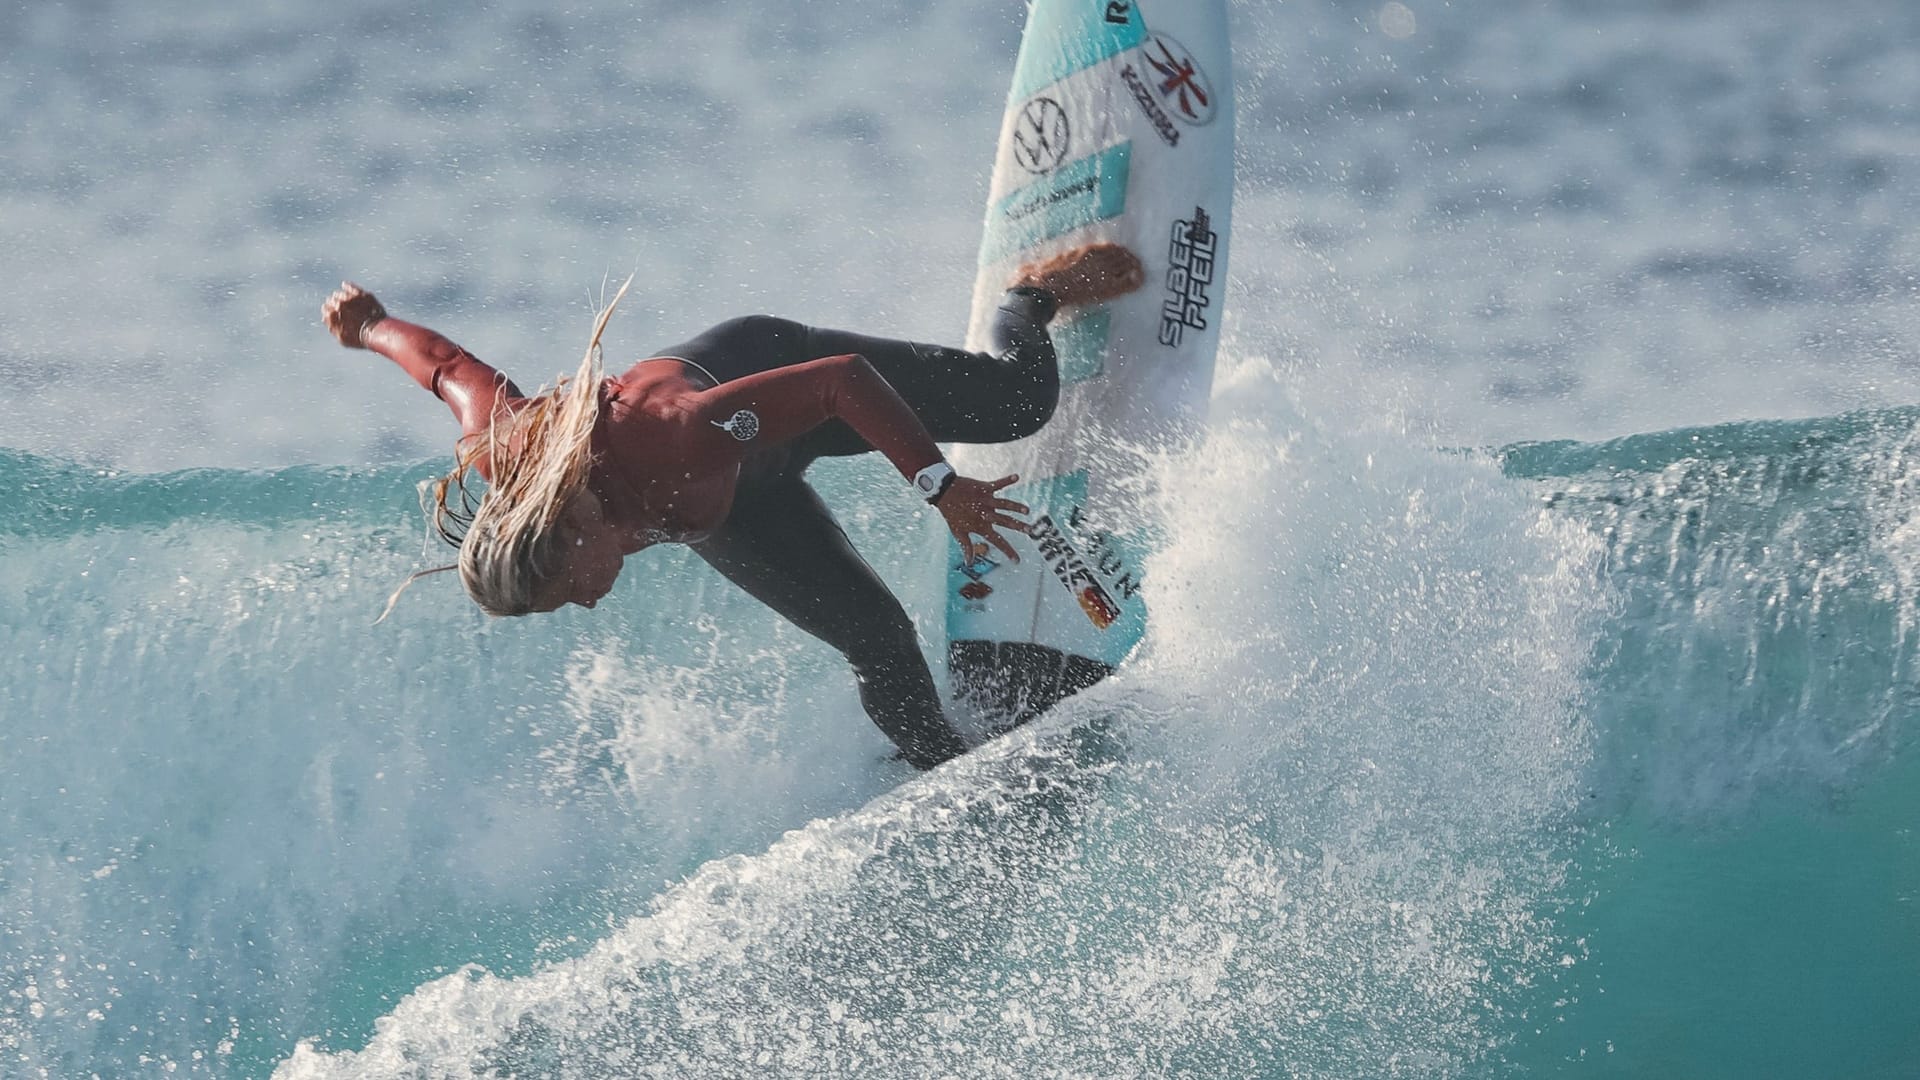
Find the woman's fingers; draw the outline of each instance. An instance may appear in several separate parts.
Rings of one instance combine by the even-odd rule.
[[[1019,480],[1016,473],[993,481],[981,481],[962,477],[939,504],[948,519],[951,531],[970,557],[980,557],[991,547],[996,548],[1010,561],[1020,562],[1018,553],[1007,534],[1028,534],[1030,524],[1016,516],[1030,513],[1027,504],[997,497],[998,493]],[[985,542],[976,542],[976,536]]]
[[[1029,508],[1026,504],[1002,498],[995,498],[988,504],[992,510],[1024,514],[1030,513]],[[996,494],[1020,480],[1018,474],[1012,474],[985,484],[987,494]]]
[[[1014,521],[996,521],[990,524],[977,527],[968,526],[952,529],[954,535],[969,558],[979,558],[985,554],[989,545],[1003,553],[1010,562],[1020,563],[1020,556],[1004,532],[1026,533],[1025,524]]]
[[[1014,561],[1019,561],[1019,556],[1011,544],[1010,538],[1001,533],[1028,535],[1030,531],[1029,523],[1004,515],[996,515],[986,527],[972,531],[971,535],[976,535],[982,537],[1004,552]]]
[[[1019,556],[1008,539],[997,529],[989,529],[986,535],[987,540],[1006,555],[1009,560],[1016,563],[1020,561]]]

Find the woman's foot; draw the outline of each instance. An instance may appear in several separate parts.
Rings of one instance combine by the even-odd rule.
[[[1132,292],[1145,283],[1145,273],[1140,260],[1123,245],[1102,242],[1081,246],[1023,267],[1012,285],[1042,288],[1053,294],[1062,306],[1095,304]]]

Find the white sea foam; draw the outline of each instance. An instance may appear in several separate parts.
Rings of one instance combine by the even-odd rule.
[[[1146,1076],[1184,1069],[1321,1076],[1449,1074],[1466,1068],[1502,1037],[1500,1018],[1544,961],[1567,954],[1551,927],[1589,738],[1577,707],[1597,596],[1589,539],[1545,518],[1533,494],[1480,460],[1407,449],[1396,432],[1335,433],[1301,416],[1264,360],[1228,368],[1224,417],[1199,449],[1164,460],[1166,550],[1148,565],[1154,624],[1136,664],[1029,729],[858,810],[814,822],[762,852],[712,861],[582,956],[517,979],[471,969],[419,988],[387,1019],[366,1049],[327,1055],[303,1046],[279,1076],[483,1075],[488,1068],[559,1075],[923,1075],[965,1060],[968,1075]],[[697,773],[709,748],[676,749],[639,730],[617,742],[630,768],[651,778],[658,753],[687,753]],[[654,698],[597,687],[616,714]]]

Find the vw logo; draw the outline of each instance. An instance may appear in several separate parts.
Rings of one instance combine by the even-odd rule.
[[[1012,134],[1014,159],[1027,171],[1037,174],[1049,173],[1066,159],[1070,145],[1070,124],[1065,110],[1053,99],[1043,97],[1030,100],[1022,110]]]

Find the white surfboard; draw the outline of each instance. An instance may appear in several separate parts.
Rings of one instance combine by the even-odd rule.
[[[1203,419],[1211,384],[1224,295],[1233,170],[1233,91],[1226,0],[1036,0],[1030,11],[999,141],[967,345],[984,350],[991,316],[1020,265],[1090,241],[1121,242],[1143,259],[1146,287],[1105,305],[1066,312],[1050,328],[1062,363],[1061,408],[1043,432],[1014,444],[955,447],[955,467],[973,477],[1022,476],[1008,495],[1032,506],[1033,534],[1016,541],[1023,560],[1010,564],[997,552],[973,560],[952,545],[948,573],[949,666],[954,691],[998,731],[1016,725],[1111,673],[1141,640],[1147,625],[1141,562],[1153,545],[1133,507],[1143,446],[1193,431]]]

